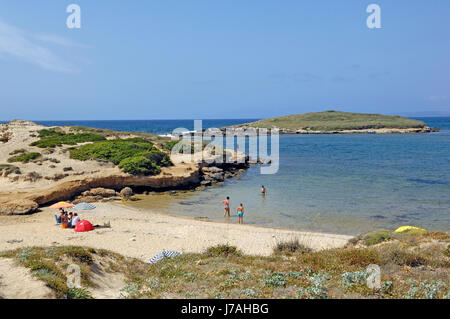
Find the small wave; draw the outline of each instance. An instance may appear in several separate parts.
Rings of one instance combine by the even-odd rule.
[[[436,185],[446,185],[449,183],[445,181],[440,181],[424,179],[408,179],[408,181],[413,182],[425,184]]]

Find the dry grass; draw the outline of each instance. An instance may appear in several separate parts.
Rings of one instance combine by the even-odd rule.
[[[350,246],[343,248],[311,252],[298,241],[280,242],[274,248],[275,253],[269,257],[245,256],[234,247],[226,245],[211,247],[202,254],[186,254],[170,259],[165,259],[155,264],[150,264],[134,259],[127,258],[108,251],[74,247],[44,248],[27,248],[5,253],[4,256],[14,258],[29,268],[41,279],[58,292],[58,297],[65,297],[68,293],[76,297],[89,297],[89,290],[92,285],[90,274],[98,263],[106,265],[106,271],[123,273],[126,278],[126,284],[122,291],[123,297],[128,298],[448,298],[450,281],[448,276],[450,265],[448,233],[432,233],[425,235],[416,236],[413,240],[406,236],[368,247]],[[69,261],[81,266],[84,291],[69,292],[65,284],[64,268]],[[366,268],[374,263],[381,268],[382,288],[373,290],[368,288],[365,282]],[[47,277],[39,277],[47,272],[53,276]]]

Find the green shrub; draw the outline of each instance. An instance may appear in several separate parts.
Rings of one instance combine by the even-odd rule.
[[[67,134],[63,132],[56,131],[52,129],[42,129],[39,134],[40,140],[32,143],[31,146],[36,146],[42,148],[53,148],[57,146],[68,145],[75,145],[79,143],[92,142],[106,140],[104,136],[96,134],[90,133],[71,133]]]
[[[206,254],[207,256],[213,257],[226,256],[224,257],[233,256],[241,256],[241,252],[234,246],[230,246],[226,244],[222,245],[213,246],[208,248],[207,247]]]
[[[133,175],[155,175],[160,173],[160,168],[151,160],[144,156],[135,156],[133,157],[127,158],[123,160],[119,163],[118,167],[122,169],[123,171]]]
[[[102,160],[111,162],[117,165],[127,173],[137,175],[154,175],[160,173],[160,166],[168,166],[172,165],[169,157],[166,153],[162,152],[155,148],[151,142],[142,138],[132,138],[128,139],[121,139],[95,142],[91,144],[87,144],[75,149],[70,150],[70,158],[84,161],[87,160]]]
[[[140,141],[127,139],[125,140],[117,139],[119,140],[113,140],[97,142],[90,144],[84,145],[76,149],[70,150],[70,156],[72,159],[76,159],[84,161],[87,160],[105,160],[113,163],[117,165],[123,160],[130,157],[142,155],[149,152],[154,149],[153,144],[144,140]]]
[[[390,230],[381,230],[373,232],[372,232],[365,235],[363,239],[365,245],[369,246],[373,245],[390,240],[391,238],[392,240],[392,231]]]
[[[27,163],[31,161],[40,157],[41,155],[42,154],[35,152],[31,152],[33,153],[23,153],[19,155],[9,158],[8,161],[9,163],[16,162],[20,162]]]
[[[273,248],[275,254],[288,253],[299,253],[303,254],[304,253],[308,253],[312,251],[312,249],[301,243],[300,243],[298,239],[282,242],[278,242],[274,248],[274,250]]]
[[[24,149],[17,149],[17,150],[10,152],[9,155],[14,155],[24,153],[26,153],[26,150]]]

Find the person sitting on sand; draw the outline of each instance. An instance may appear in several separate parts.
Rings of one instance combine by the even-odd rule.
[[[230,217],[230,210],[229,197],[226,198],[226,199],[222,201],[224,205],[224,216],[225,218],[228,212],[228,217]]]
[[[239,224],[243,224],[243,222],[244,208],[242,202],[239,207],[237,209],[238,222]]]
[[[74,215],[72,221],[72,227],[75,227],[80,220],[80,219],[77,213],[74,213]]]
[[[73,213],[71,212],[69,212],[68,217],[68,227],[71,228],[72,228]]]
[[[64,212],[61,210],[60,216],[58,217],[58,221],[61,225],[63,223],[64,219],[65,215],[64,217]]]

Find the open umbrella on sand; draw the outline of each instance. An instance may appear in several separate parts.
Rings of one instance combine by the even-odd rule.
[[[57,203],[56,203],[50,206],[50,208],[57,208],[55,209],[64,208],[70,208],[74,207],[74,205],[70,203],[62,201]]]
[[[92,210],[96,208],[95,206],[89,203],[83,202],[82,202],[78,204],[73,207],[73,210]]]

